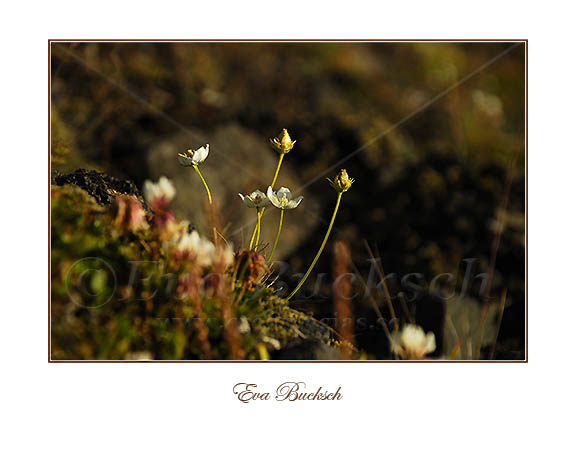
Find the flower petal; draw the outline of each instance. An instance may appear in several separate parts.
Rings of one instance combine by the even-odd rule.
[[[269,205],[270,205],[271,201],[266,197],[260,201],[261,202],[256,205],[260,208],[265,207]]]
[[[163,176],[159,179],[158,185],[159,191],[160,189],[161,196],[165,197],[168,201],[170,201],[174,198],[176,191],[176,190],[173,184],[167,177]]]
[[[269,186],[267,192],[267,196],[270,201],[275,207],[280,208],[281,208],[281,204],[273,190],[272,187]]]
[[[251,208],[255,208],[256,206],[249,196],[245,196],[239,193],[240,194],[238,194],[246,206],[250,207]]]
[[[303,196],[299,196],[299,197],[293,200],[291,200],[286,204],[285,208],[288,209],[294,209],[300,204],[304,197]]]
[[[178,155],[178,159],[179,163],[183,166],[192,166],[193,164],[192,160],[187,154],[179,153]]]
[[[198,149],[194,151],[194,155],[193,159],[196,165],[197,164],[202,163],[207,157],[209,153],[209,144],[207,144],[203,147],[199,148]]]
[[[334,184],[333,180],[329,178],[326,178],[326,179],[334,189],[338,190],[338,189]]]
[[[265,198],[266,196],[263,192],[259,190],[254,190],[250,195],[250,197],[256,200],[257,199]]]
[[[430,353],[434,351],[436,348],[435,336],[433,332],[429,332],[426,337],[426,353]]]

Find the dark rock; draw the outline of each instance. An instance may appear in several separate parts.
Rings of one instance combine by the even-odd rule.
[[[122,180],[106,174],[92,170],[79,169],[74,172],[69,174],[63,175],[56,171],[52,174],[52,183],[59,186],[68,185],[76,186],[84,190],[90,195],[95,198],[98,203],[102,205],[110,205],[118,195],[132,195],[136,196],[146,209],[145,202],[137,186],[131,180]]]

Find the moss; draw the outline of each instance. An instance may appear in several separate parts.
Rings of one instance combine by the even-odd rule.
[[[178,293],[178,284],[187,270],[180,264],[167,257],[152,223],[149,228],[136,232],[130,231],[117,219],[114,204],[102,206],[82,189],[67,185],[52,187],[52,215],[51,219],[52,243],[52,285],[51,290],[52,332],[52,358],[57,360],[70,359],[103,359],[114,360],[139,358],[171,360],[205,358],[205,342],[201,334],[204,326],[207,332],[207,342],[213,359],[236,359],[239,353],[246,359],[262,359],[264,351],[273,353],[306,341],[329,346],[334,341],[331,329],[309,316],[290,307],[287,301],[274,295],[274,290],[259,284],[244,287],[237,282],[229,294],[232,305],[208,291],[202,294],[200,309]],[[230,325],[234,325],[239,336],[237,340],[231,335]],[[225,279],[231,278],[232,270],[227,270]]]

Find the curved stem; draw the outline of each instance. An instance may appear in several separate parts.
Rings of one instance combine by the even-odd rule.
[[[271,253],[266,263],[270,263],[271,261],[277,246],[279,239],[282,227],[283,221],[284,211],[282,208],[280,211],[280,217],[279,224],[276,236]]]
[[[290,294],[287,298],[288,301],[293,297],[302,286],[309,276],[320,256],[326,244],[335,220],[338,209],[340,204],[341,198],[343,193],[339,191],[338,196],[332,217],[327,231],[323,241],[312,263],[306,273],[297,286]]]
[[[216,227],[214,208],[210,190],[204,178],[197,165],[195,165],[194,168],[202,181],[206,190],[210,206],[210,214],[212,226],[213,236],[213,241],[216,246],[218,238]]]
[[[212,199],[210,191],[208,186],[204,178],[197,165],[195,165],[194,168],[198,174],[202,181],[206,190],[210,205],[212,205]]]
[[[258,247],[260,237],[261,227],[261,223],[262,211],[264,210],[259,210],[258,213],[257,232],[256,237],[256,241],[254,245],[254,250],[256,251]]]
[[[283,161],[284,154],[280,154],[279,160],[277,166],[271,185],[272,189],[274,189],[274,186],[278,176],[281,165]]]

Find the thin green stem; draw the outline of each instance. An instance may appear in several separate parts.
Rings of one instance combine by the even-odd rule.
[[[271,261],[277,246],[279,239],[282,227],[283,221],[284,211],[282,208],[280,211],[280,218],[277,232],[273,246],[272,250],[269,257],[266,263],[270,263]]]
[[[271,185],[272,189],[274,189],[274,186],[276,181],[279,174],[279,171],[283,161],[284,155],[285,154],[280,154],[280,155],[275,173]]]
[[[295,295],[302,286],[309,276],[318,260],[326,244],[333,226],[337,213],[340,204],[341,198],[343,193],[339,191],[338,196],[332,217],[327,231],[323,241],[312,263],[306,273],[297,286],[290,294],[287,298],[288,301]]]
[[[198,174],[202,181],[206,190],[210,205],[212,205],[212,199],[210,191],[208,186],[204,178],[197,165],[195,165],[194,168]]]
[[[256,233],[258,230],[259,223],[258,220],[257,221],[255,224],[253,232],[251,238],[249,246],[249,250],[251,250],[253,245],[254,240],[256,235]]]
[[[262,211],[264,210],[259,210],[258,213],[257,232],[256,237],[256,241],[254,245],[254,250],[257,251],[258,246],[260,237],[261,227],[261,223]]]

